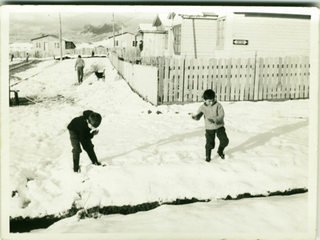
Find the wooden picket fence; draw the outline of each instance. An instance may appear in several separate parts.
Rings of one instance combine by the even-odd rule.
[[[260,58],[238,59],[167,59],[163,58],[159,60],[158,71],[158,104],[164,104],[194,102],[201,101],[203,92],[207,89],[211,89],[215,91],[219,101],[248,101],[269,100],[292,99],[302,99],[309,98],[309,78],[310,74],[309,70],[310,66],[309,61],[309,57],[285,57],[283,58]]]

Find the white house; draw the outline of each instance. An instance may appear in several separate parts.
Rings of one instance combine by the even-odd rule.
[[[134,34],[127,32],[123,32],[125,33],[116,34],[118,35],[108,37],[107,41],[106,42],[106,47],[108,48],[117,47],[124,48],[128,48],[135,47],[136,45],[136,38]]]
[[[140,27],[139,31],[144,40],[144,47],[145,51],[144,56],[148,55],[159,56],[172,56],[176,58],[246,58],[258,56],[265,57],[295,56],[297,55],[308,56],[310,49],[309,45],[310,39],[310,15],[296,14],[265,13],[249,12],[232,12],[221,15],[210,12],[205,12],[189,14],[173,12],[168,14],[166,19],[157,16],[152,25]]]
[[[190,15],[181,13],[172,13],[168,14],[158,14],[152,24],[140,24],[136,40],[143,39],[144,45],[144,49],[141,54],[141,56],[162,56],[169,57],[173,56],[177,58],[188,58],[211,57],[214,53],[214,48],[210,47],[208,48],[207,43],[211,43],[215,41],[216,20],[218,15],[210,13],[205,14],[201,13],[195,13],[194,15]]]
[[[31,40],[33,44],[33,51],[35,52],[35,56],[38,57],[43,57],[60,56],[60,40],[58,36],[54,35],[41,35],[43,36],[32,39]],[[73,42],[63,39],[62,40],[62,55],[69,54],[68,50],[77,48]]]
[[[217,24],[217,19],[218,15],[215,13],[204,13],[195,13],[191,15],[183,13],[170,13],[168,17],[173,20],[172,28],[173,42],[173,56],[180,58],[211,58],[215,55],[215,51]]]
[[[256,55],[262,57],[300,56],[309,56],[310,48],[310,15],[294,14],[266,13],[250,12],[235,12],[233,13],[219,16],[217,21],[215,58],[242,57],[253,57]]]

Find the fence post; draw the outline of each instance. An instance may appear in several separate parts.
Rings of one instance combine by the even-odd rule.
[[[183,60],[183,64],[182,68],[181,72],[182,70],[182,87],[181,85],[182,89],[182,99],[181,97],[183,103],[184,101],[184,96],[185,82],[185,57]]]
[[[163,103],[164,89],[163,90],[164,84],[164,72],[165,62],[165,58],[163,57],[159,59],[158,72],[158,105],[159,103],[161,104]]]
[[[255,53],[255,62],[254,69],[255,67],[254,76],[254,92],[253,94],[254,98],[252,99],[257,100],[258,100],[258,96],[259,84],[259,73],[258,75],[259,68],[259,64],[257,64],[257,50]]]

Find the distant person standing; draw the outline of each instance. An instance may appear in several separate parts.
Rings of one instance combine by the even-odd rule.
[[[13,61],[14,55],[12,52],[11,57],[11,63]]]
[[[143,42],[144,41],[140,40],[139,47],[140,52],[144,51],[143,50]]]
[[[77,72],[78,78],[78,82],[79,84],[83,82],[83,70],[85,66],[85,62],[84,61],[81,57],[81,55],[78,55],[78,58],[75,64],[75,69]]]
[[[28,62],[29,56],[28,52],[27,54],[26,52],[26,62]]]

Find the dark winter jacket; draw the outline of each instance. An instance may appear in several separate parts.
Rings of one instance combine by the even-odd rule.
[[[68,129],[69,130],[75,132],[79,137],[80,142],[83,144],[84,144],[93,138],[94,134],[90,133],[91,129],[88,126],[87,120],[93,111],[89,110],[85,110],[87,111],[84,111],[82,116],[77,117],[72,120],[67,127]],[[92,142],[90,141],[89,141],[90,143]]]

